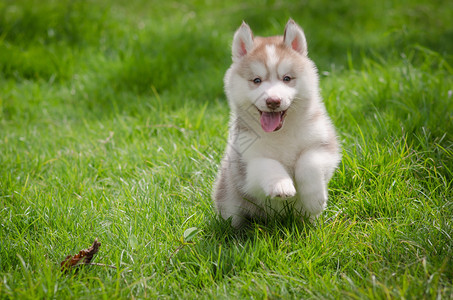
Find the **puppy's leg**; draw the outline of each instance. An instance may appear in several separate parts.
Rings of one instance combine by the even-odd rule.
[[[273,198],[282,198],[293,197],[296,193],[293,181],[284,167],[276,160],[265,158],[257,158],[250,161],[247,165],[247,172],[245,188],[248,194]]]
[[[233,227],[238,228],[240,227],[245,219],[245,208],[243,204],[242,198],[234,184],[230,174],[231,170],[231,166],[230,168],[224,166],[221,171],[215,185],[213,196],[217,210],[222,218],[226,220],[232,218],[231,223]]]
[[[241,206],[240,196],[235,191],[231,191],[231,193],[224,201],[216,203],[217,208],[222,218],[226,220],[231,218],[231,225],[235,228],[239,228],[244,222],[246,218],[246,215],[244,210]]]
[[[306,212],[312,221],[325,209],[327,202],[327,184],[331,177],[335,168],[338,163],[338,158],[333,154],[323,149],[314,149],[303,153],[297,160],[295,170],[295,179],[297,183],[299,193],[304,211]]]

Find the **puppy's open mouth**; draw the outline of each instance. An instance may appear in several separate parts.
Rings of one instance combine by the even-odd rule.
[[[258,110],[260,114],[260,121],[262,129],[266,132],[273,132],[278,130],[282,128],[284,120],[285,119],[287,110],[275,112],[265,112]]]

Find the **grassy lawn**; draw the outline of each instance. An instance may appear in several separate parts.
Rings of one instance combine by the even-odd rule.
[[[316,298],[362,298],[453,299],[453,30],[452,23],[453,1],[432,0],[418,1],[346,1],[216,1],[8,1],[0,1],[0,299],[133,298]],[[314,225],[304,224],[290,217],[265,224],[253,222],[247,230],[236,231],[214,214],[210,193],[219,162],[225,148],[229,113],[221,79],[231,61],[230,45],[234,31],[245,19],[257,35],[280,35],[290,16],[304,28],[309,46],[309,55],[319,67],[323,97],[343,144],[343,159],[331,182],[328,208]],[[62,259],[90,246],[96,237],[102,244],[93,262],[110,266],[85,266],[68,274],[59,271]],[[197,228],[188,238],[186,229]]]

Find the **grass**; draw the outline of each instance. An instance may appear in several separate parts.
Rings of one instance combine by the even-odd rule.
[[[0,2],[0,298],[285,298],[362,298],[453,299],[453,96],[453,32],[451,26],[452,1],[305,1],[289,4],[283,1],[247,2],[191,1],[183,4],[175,1],[18,1]],[[315,225],[302,224],[291,218],[274,220],[268,224],[254,223],[246,230],[237,232],[215,215],[209,194],[226,141],[228,112],[221,79],[230,62],[230,45],[233,32],[244,18],[258,35],[281,34],[289,16],[305,28],[311,57],[319,67],[323,97],[343,143],[343,160],[330,184],[329,207]],[[59,264],[65,257],[89,246],[97,236],[102,245],[94,262],[115,265],[117,269],[87,266],[74,275],[60,273]],[[196,227],[192,241],[184,241],[185,230]]]

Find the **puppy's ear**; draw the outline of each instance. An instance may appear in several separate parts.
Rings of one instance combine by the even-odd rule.
[[[295,20],[290,19],[287,24],[285,28],[284,37],[284,42],[287,46],[300,53],[301,54],[306,56],[308,54],[307,47],[306,39],[303,30],[293,21]]]
[[[253,46],[253,34],[249,26],[244,22],[243,22],[241,26],[239,28],[235,33],[233,40],[232,49],[233,61],[237,61],[240,59],[252,50]]]

